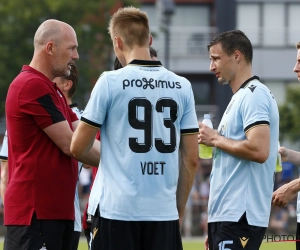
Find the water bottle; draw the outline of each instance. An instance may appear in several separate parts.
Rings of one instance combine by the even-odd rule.
[[[281,172],[282,170],[282,166],[281,155],[278,151],[277,153],[276,166],[275,172]],[[278,149],[280,148],[280,144],[278,140]]]
[[[204,159],[210,159],[212,158],[213,148],[209,146],[207,146],[203,144],[199,144],[199,158]],[[202,122],[204,124],[211,128],[213,128],[213,126],[210,118],[210,114],[204,114],[204,118]]]

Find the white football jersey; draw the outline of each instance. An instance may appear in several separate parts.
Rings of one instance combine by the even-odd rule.
[[[148,61],[134,60],[125,67],[116,71],[104,72],[98,80],[92,92],[91,97],[81,117],[81,121],[95,127],[101,128],[101,159],[96,178],[93,185],[89,202],[89,213],[93,215],[100,201],[100,213],[103,218],[132,221],[162,221],[179,219],[176,204],[176,192],[179,172],[178,153],[180,138],[183,134],[198,133],[198,124],[195,109],[194,98],[190,82],[186,79],[175,74],[164,68],[159,61]]]
[[[259,126],[269,126],[270,130],[270,147],[268,159],[263,163],[259,163],[236,157],[217,148],[214,155],[213,164],[213,168],[211,174],[209,199],[208,208],[208,222],[221,222],[228,221],[237,222],[245,212],[248,223],[253,226],[266,227],[268,226],[274,182],[274,176],[276,161],[278,150],[279,128],[279,118],[278,107],[275,98],[267,87],[259,81],[258,77],[254,76],[246,81],[233,96],[223,116],[218,128],[219,134],[230,139],[240,141],[247,139],[246,133],[253,128]]]

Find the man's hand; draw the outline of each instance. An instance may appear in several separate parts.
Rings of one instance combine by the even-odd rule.
[[[179,217],[179,224],[180,228],[182,228],[183,218],[181,217]]]
[[[201,122],[199,122],[199,129],[198,140],[198,144],[203,144],[207,146],[211,146],[214,147],[214,140],[218,135],[217,131],[209,127]]]
[[[293,197],[297,194],[298,190],[297,186],[299,185],[299,179],[292,181],[282,186],[275,191],[272,196],[272,205],[280,207],[284,207],[291,201]]]
[[[280,147],[279,150],[278,150],[281,155],[281,158],[282,162],[287,162],[288,160],[289,155],[289,151],[288,149],[284,147]]]
[[[205,250],[209,250],[209,246],[208,237],[207,235],[204,242]]]

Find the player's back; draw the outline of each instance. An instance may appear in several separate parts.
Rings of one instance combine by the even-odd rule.
[[[119,70],[105,73],[101,76],[93,92],[98,91],[99,95],[99,103],[94,103],[93,108],[104,116],[98,119],[101,125],[101,161],[98,175],[102,180],[102,186],[100,202],[101,215],[106,218],[124,220],[173,220],[178,219],[178,213],[176,207],[176,192],[178,176],[178,151],[181,135],[190,131],[194,132],[198,130],[197,121],[195,112],[193,95],[190,83],[185,79],[167,70],[157,61],[141,61],[135,60],[124,68]]]

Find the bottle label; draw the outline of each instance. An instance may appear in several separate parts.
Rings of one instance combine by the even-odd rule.
[[[213,154],[213,148],[205,145],[203,144],[199,144],[199,158],[204,159],[211,159]]]

